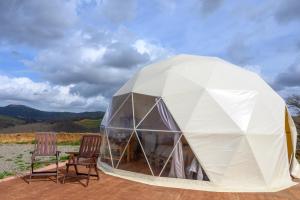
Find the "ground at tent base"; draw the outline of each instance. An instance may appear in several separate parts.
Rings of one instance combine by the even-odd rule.
[[[223,200],[300,200],[300,184],[279,192],[271,193],[232,193],[210,192],[168,188],[147,185],[123,179],[100,173],[101,177],[99,181],[92,179],[90,182],[88,187],[84,187],[85,180],[80,180],[81,183],[74,179],[66,180],[66,184],[55,183],[55,177],[35,180],[29,184],[25,182],[23,178],[17,178],[0,183],[0,199],[3,200],[37,199],[50,200],[65,199],[80,200],[85,199],[94,200],[125,200],[129,199],[132,200],[137,199],[148,200],[152,199],[175,200],[199,200],[203,199],[218,200],[222,199]],[[64,173],[64,168],[62,168],[60,173]],[[80,169],[84,171],[85,169]]]

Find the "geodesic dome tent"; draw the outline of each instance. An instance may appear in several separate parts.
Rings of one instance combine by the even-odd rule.
[[[101,125],[101,132],[103,139],[101,149],[100,168],[105,172],[117,176],[154,185],[215,191],[274,191],[288,187],[295,184],[290,176],[300,177],[298,162],[295,157],[297,134],[295,126],[283,99],[275,92],[256,74],[217,58],[186,55],[179,55],[143,68],[116,92],[107,110]]]

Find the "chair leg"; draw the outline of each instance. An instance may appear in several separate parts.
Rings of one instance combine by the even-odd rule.
[[[77,165],[74,165],[75,170],[76,174],[77,176],[78,174],[78,170]]]
[[[88,174],[87,179],[86,187],[87,187],[89,183],[91,170],[91,166],[89,166]]]
[[[30,183],[32,179],[33,171],[34,163],[32,161],[31,166],[31,170],[29,178],[29,182],[27,183]]]
[[[97,180],[101,179],[100,178],[99,173],[97,167],[97,165],[94,165],[94,168],[97,176]]]
[[[56,183],[58,183],[58,161],[56,161]]]
[[[65,179],[69,172],[69,165],[67,165],[66,168],[66,174],[64,176],[63,181],[63,185],[65,183]]]

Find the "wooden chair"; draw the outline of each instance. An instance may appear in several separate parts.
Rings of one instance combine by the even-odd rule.
[[[90,178],[90,176],[96,176],[98,181],[99,179],[99,175],[97,167],[97,160],[100,154],[101,136],[99,135],[84,135],[81,140],[79,152],[65,152],[70,155],[69,158],[68,162],[66,165],[66,174],[65,174],[63,179],[63,183],[65,183],[66,176],[67,177],[83,177],[87,179],[86,185],[84,186],[88,186]],[[84,166],[88,169],[88,173],[80,173],[78,170],[78,166]],[[73,175],[69,173],[69,168],[70,166],[74,166],[76,174],[74,175]],[[96,174],[91,174],[91,170],[92,168],[95,170]]]
[[[60,151],[57,151],[57,141],[56,134],[54,133],[36,133],[35,136],[35,141],[34,150],[30,153],[32,154],[31,159],[31,172],[29,177],[30,181],[28,182],[29,184],[33,176],[56,176],[56,183],[58,183],[58,167],[59,155]],[[38,163],[56,163],[56,170],[54,171],[34,171],[34,165]],[[56,159],[38,160],[37,159],[37,158],[48,157],[52,157],[53,155]]]

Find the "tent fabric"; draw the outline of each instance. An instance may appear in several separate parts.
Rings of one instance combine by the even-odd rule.
[[[141,138],[141,144],[148,141],[142,135],[154,132],[158,135],[174,134],[172,142],[165,136],[170,149],[178,153],[177,146],[172,146],[180,133],[184,136],[196,159],[209,181],[195,180],[157,176],[153,172],[151,177],[142,173],[134,173],[114,167],[104,167],[105,163],[100,162],[100,166],[104,171],[129,179],[155,185],[208,190],[213,191],[274,191],[285,188],[295,184],[290,177],[300,178],[300,167],[295,156],[297,137],[297,131],[283,99],[264,81],[256,74],[215,57],[206,57],[187,55],[179,55],[145,67],[139,71],[115,93],[102,125],[105,128],[109,127],[113,118],[117,116],[120,125],[128,119],[130,108],[118,115],[117,107],[130,106],[123,102],[131,98],[133,121],[133,126],[114,127],[132,130],[134,135]],[[141,148],[140,154],[145,156],[149,167],[153,166],[156,161],[151,161],[153,155]],[[164,169],[168,167],[168,160],[176,161],[176,156],[169,156],[169,158],[164,158],[162,171],[157,174],[162,174]],[[164,124],[170,116],[174,121],[179,130],[174,131],[171,126]],[[158,102],[165,105],[166,111],[160,112]],[[290,162],[288,147],[290,143],[289,148],[292,148]],[[289,130],[289,134],[286,130],[286,117]],[[163,148],[164,142],[160,142],[160,148]]]

